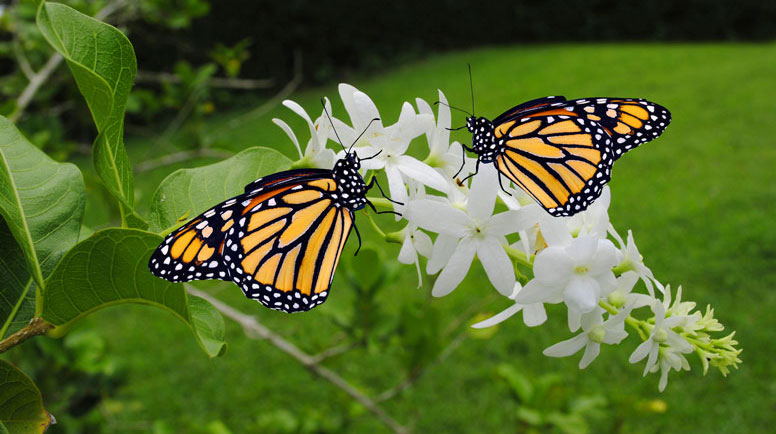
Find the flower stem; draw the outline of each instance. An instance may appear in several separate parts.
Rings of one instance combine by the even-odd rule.
[[[534,255],[531,255],[530,257],[523,252],[519,250],[513,248],[505,244],[503,246],[505,250],[509,257],[518,262],[529,267],[533,267]]]
[[[635,318],[630,315],[628,315],[625,320],[625,323],[638,332],[640,337],[641,337],[642,341],[646,341],[651,333],[652,326],[646,322]],[[614,306],[603,300],[599,300],[599,305],[608,312],[613,315],[619,314],[619,310]]]
[[[374,205],[378,208],[392,209],[392,204],[387,198],[379,197],[368,197],[367,199]]]
[[[366,216],[372,227],[382,238],[386,239],[386,234],[380,228],[376,223],[373,218],[372,215],[367,213]]]

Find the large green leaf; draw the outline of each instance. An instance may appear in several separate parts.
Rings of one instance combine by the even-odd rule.
[[[0,359],[0,433],[5,432],[16,434],[43,433],[51,423],[51,417],[44,407],[40,392],[34,383],[21,371],[6,361]]]
[[[25,255],[14,238],[4,220],[0,218],[0,263],[0,340],[24,327],[34,315],[35,305],[35,297],[34,284],[25,261]]]
[[[168,176],[160,185],[154,195],[149,217],[151,229],[157,231],[175,226],[178,219],[186,216],[193,217],[220,202],[243,192],[246,185],[258,178],[290,168],[291,160],[271,148],[255,147],[245,150],[221,162],[197,168],[177,170]]]
[[[43,286],[43,282],[61,258],[77,242],[84,207],[85,189],[81,173],[73,164],[56,162],[26,140],[11,122],[0,115],[0,215],[4,221],[0,226],[0,318],[0,338],[18,329],[14,324],[25,324],[32,316],[29,310],[29,300],[34,294],[33,285]]]
[[[136,73],[136,60],[133,48],[128,39],[117,29],[83,14],[65,5],[43,2],[39,8],[37,18],[38,27],[51,46],[65,58],[78,86],[88,105],[98,131],[93,150],[93,162],[96,171],[110,192],[120,200],[122,213],[125,223],[135,226],[145,226],[143,219],[134,212],[134,183],[132,169],[123,142],[124,113],[126,104]]]
[[[170,311],[191,327],[200,345],[212,357],[218,356],[225,350],[223,318],[210,304],[199,298],[187,295],[182,284],[169,282],[151,275],[147,264],[152,253],[163,239],[158,235],[135,229],[112,228],[99,231],[75,246],[68,252],[47,280],[42,317],[55,326],[54,335],[67,328],[74,322],[85,315],[102,308],[121,303],[137,303],[154,305]],[[142,327],[137,333],[143,333]]]

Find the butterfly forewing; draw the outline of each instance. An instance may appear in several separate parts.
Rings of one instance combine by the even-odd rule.
[[[321,303],[326,299],[337,264],[353,222],[352,212],[340,204],[335,196],[336,182],[329,176],[290,185],[279,186],[273,189],[271,195],[265,193],[243,200],[240,204],[239,216],[234,227],[228,231],[225,242],[224,259],[234,282],[240,286],[248,297],[258,300],[267,307],[288,312],[306,311]]]
[[[508,120],[512,120],[524,113],[531,111],[540,110],[547,107],[552,104],[566,101],[565,97],[561,96],[547,96],[522,103],[506,111],[492,121],[495,126]]]
[[[561,112],[539,111],[500,124],[494,129],[495,138],[505,147],[495,161],[497,169],[530,195],[554,216],[571,215],[587,208],[601,193],[603,185],[610,180],[611,166],[614,160],[611,150],[612,138],[599,124],[565,110]]]
[[[587,98],[553,103],[545,107],[528,109],[517,116],[546,114],[561,109],[567,110],[575,116],[585,118],[601,125],[612,138],[612,149],[615,160],[631,149],[656,138],[665,130],[671,120],[671,114],[666,108],[645,99],[627,98]]]

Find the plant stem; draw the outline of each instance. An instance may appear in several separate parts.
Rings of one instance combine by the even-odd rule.
[[[392,209],[393,205],[388,199],[381,197],[368,197],[367,199],[375,205],[375,207],[388,209]]]
[[[21,329],[0,342],[0,353],[6,352],[11,348],[23,342],[32,337],[44,334],[55,326],[51,324],[39,317],[33,317],[26,326]]]
[[[366,216],[367,219],[370,223],[373,229],[379,234],[381,238],[385,239],[386,235],[380,228],[376,223],[373,218],[372,215],[367,213]]]
[[[648,340],[649,335],[644,332],[651,332],[651,326],[644,321],[636,319],[630,315],[628,315],[625,320],[625,323],[638,332],[642,340],[643,341]],[[613,315],[618,314],[619,310],[614,306],[603,300],[599,300],[599,305],[608,312]]]
[[[334,372],[320,365],[315,357],[304,352],[290,342],[257,321],[255,317],[243,313],[213,297],[186,284],[188,292],[209,302],[225,316],[233,320],[242,326],[248,337],[258,336],[292,357],[305,367],[318,376],[325,379],[352,397],[372,413],[395,433],[407,433],[408,429],[394,420],[371,398],[358,390],[344,379]]]
[[[513,248],[508,245],[504,244],[503,246],[509,257],[518,262],[529,267],[533,267],[534,255],[528,256],[523,252],[519,250]]]

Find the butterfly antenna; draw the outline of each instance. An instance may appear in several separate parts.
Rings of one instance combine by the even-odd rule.
[[[470,89],[472,104],[472,117],[473,115],[475,110],[474,109],[474,104],[473,85],[471,69],[471,65],[467,64],[470,82]]]
[[[437,101],[433,104],[438,105],[443,105],[448,107],[462,112],[470,116],[473,116],[473,114],[466,111],[457,107],[455,107],[440,101]]]
[[[350,151],[353,147],[358,141],[366,132],[369,129],[373,122],[378,121],[381,119],[379,118],[373,118],[366,127],[353,142],[349,148],[348,147],[347,153],[350,153]]]
[[[346,153],[349,153],[349,150],[346,149],[342,143],[342,141],[338,135],[338,134],[335,128],[331,117],[326,107],[325,100],[324,98],[321,98],[321,102],[324,111],[332,126],[332,130],[333,130],[338,140],[338,142]]]

